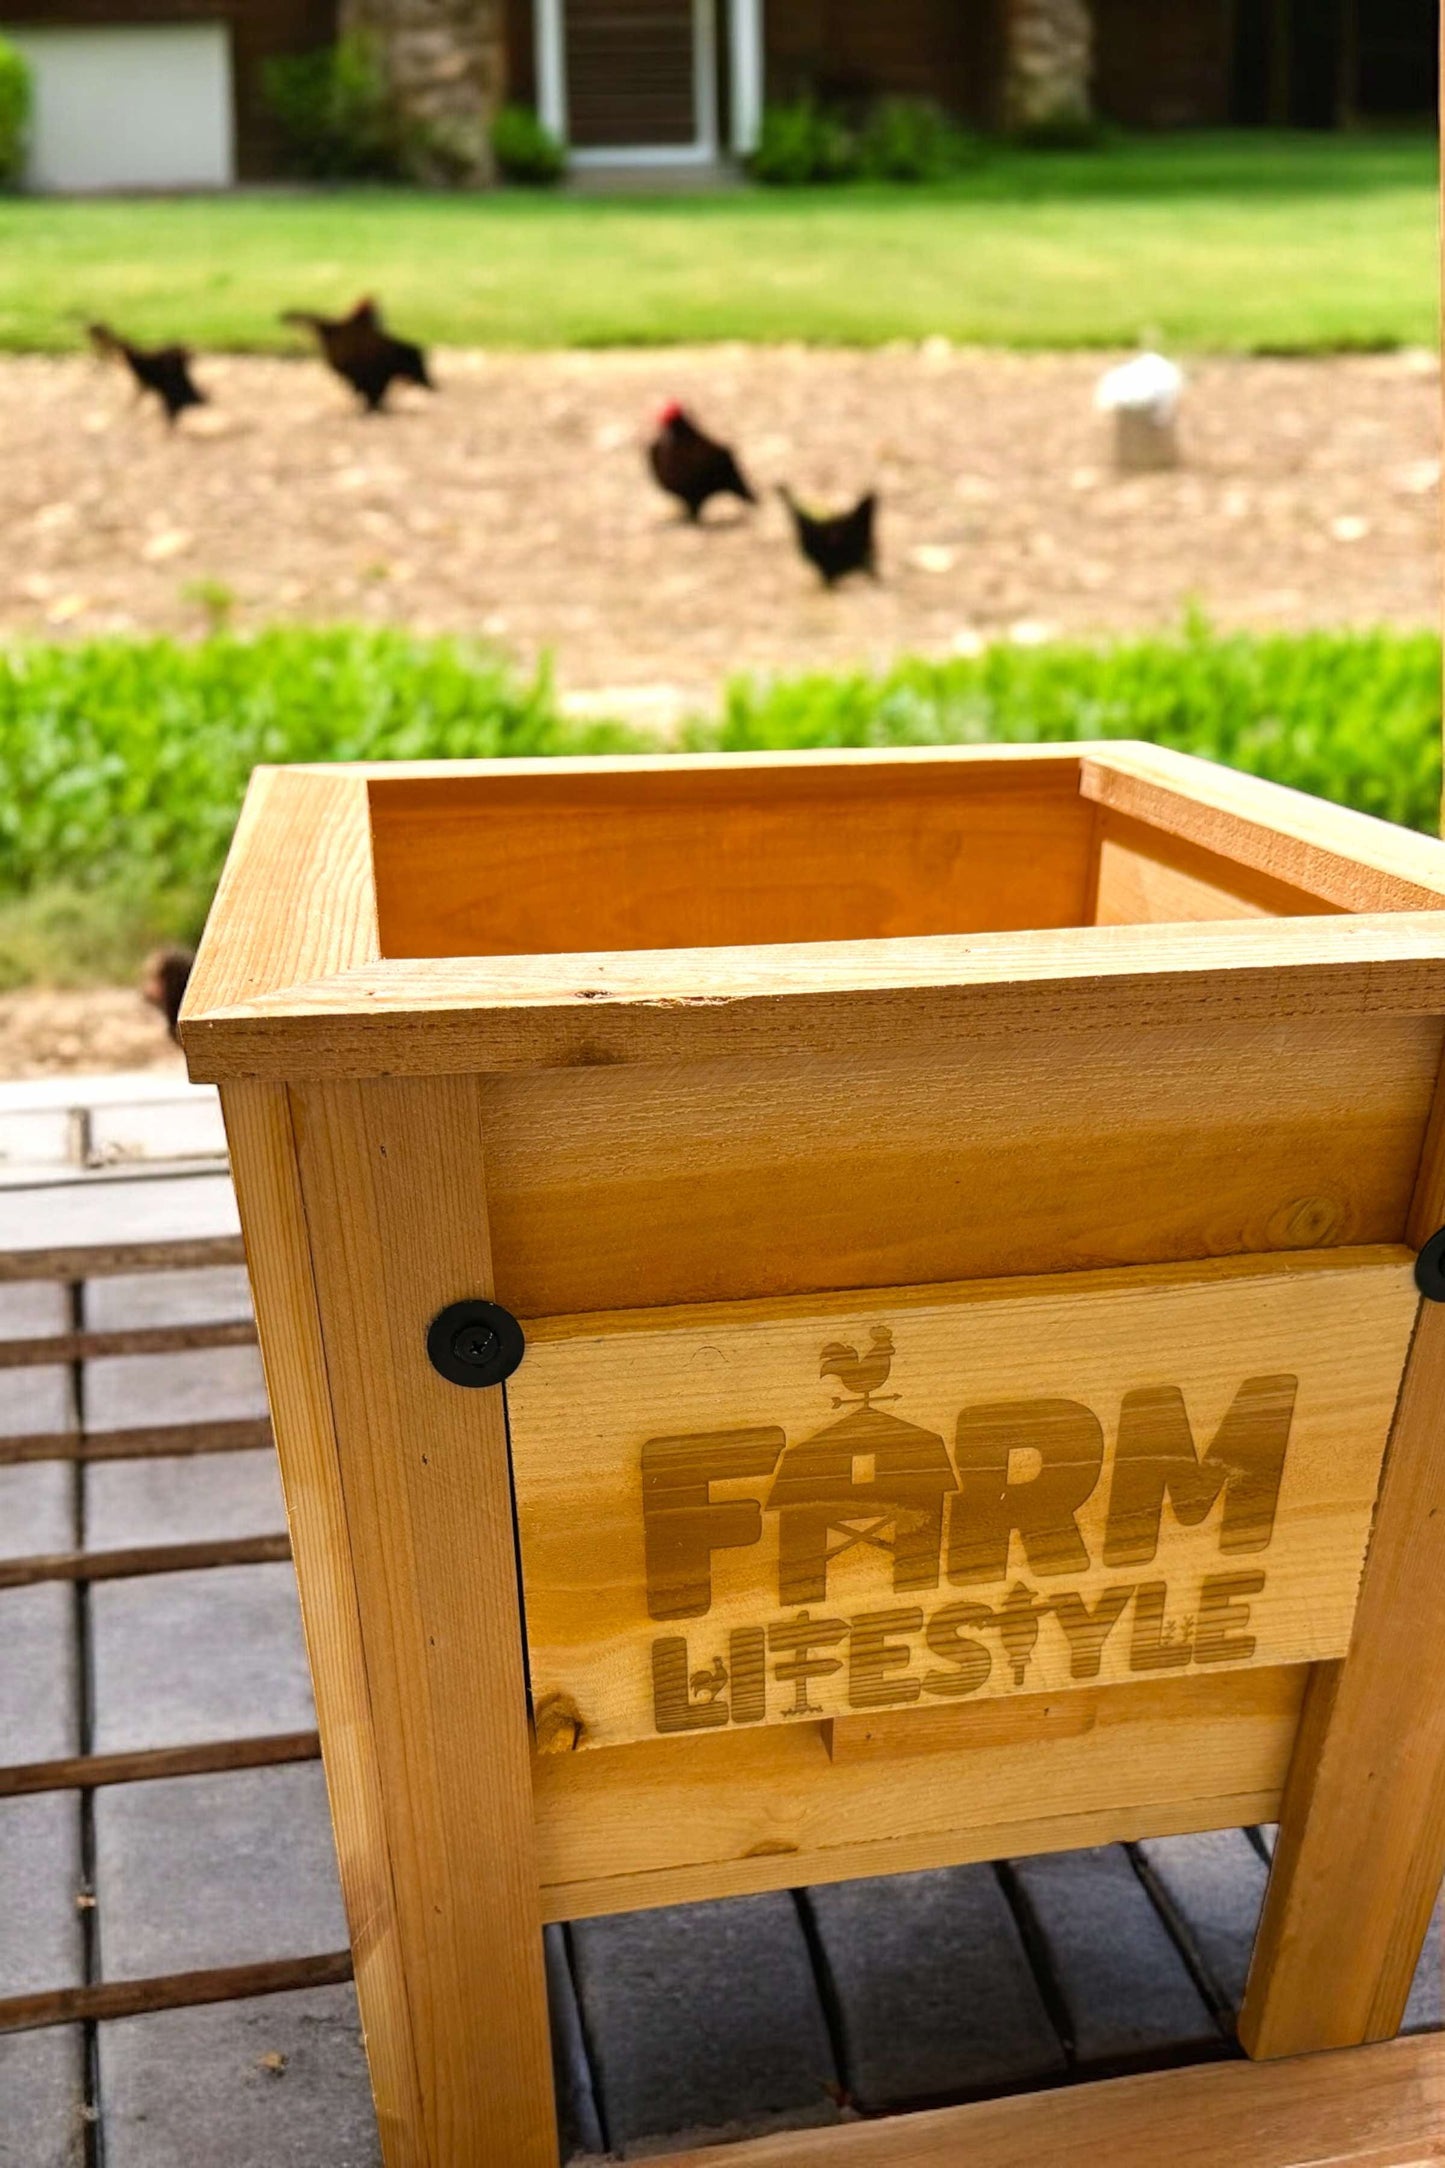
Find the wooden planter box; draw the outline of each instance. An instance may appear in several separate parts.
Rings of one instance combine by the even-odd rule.
[[[1241,2032],[1256,2057],[1384,2039],[1396,2029],[1445,1858],[1445,1287],[1415,1256],[1444,1223],[1445,847],[1180,756],[1110,747],[259,771],[195,972],[183,1033],[194,1077],[220,1080],[287,1491],[367,2036],[389,2168],[550,2168],[555,2159],[539,1923],[622,1909],[1283,1817],[1282,1834]],[[432,1365],[432,1320],[474,1298],[521,1319],[527,1352],[505,1385],[466,1389]],[[965,2126],[948,2117],[900,2122],[896,2156],[869,2126],[737,2149],[745,2162],[951,2161]]]

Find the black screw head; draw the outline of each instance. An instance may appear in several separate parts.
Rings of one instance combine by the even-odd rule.
[[[500,1347],[498,1335],[492,1326],[479,1322],[472,1322],[462,1326],[452,1334],[451,1351],[457,1362],[472,1368],[485,1368],[495,1361]]]
[[[521,1326],[509,1310],[479,1298],[451,1304],[433,1319],[427,1333],[427,1353],[434,1368],[449,1382],[469,1389],[499,1385],[517,1369],[525,1352],[525,1339]]]
[[[1427,1300],[1438,1303],[1445,1303],[1445,1228],[1430,1238],[1418,1254],[1415,1267],[1415,1280],[1420,1293]]]

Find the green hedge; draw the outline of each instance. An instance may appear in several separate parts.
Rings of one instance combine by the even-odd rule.
[[[1404,825],[1438,834],[1441,784],[1440,640],[1433,634],[1384,631],[1218,636],[1196,623],[1180,635],[1107,646],[994,647],[975,658],[938,663],[908,660],[881,677],[811,676],[764,687],[738,681],[730,690],[721,727],[695,738],[728,750],[1141,738],[1194,753]]]
[[[197,931],[252,767],[262,761],[549,755],[646,747],[644,735],[619,725],[570,723],[560,713],[546,674],[527,681],[483,647],[385,632],[276,630],[251,639],[219,635],[193,646],[114,639],[0,651],[0,983],[122,974],[145,939]],[[909,660],[881,677],[806,677],[765,685],[735,681],[720,719],[691,724],[677,740],[682,747],[769,748],[1139,737],[1182,748],[1433,833],[1440,794],[1440,647],[1435,635],[1382,632],[1221,638],[1196,624],[1179,635],[1111,647],[1000,648],[942,664]]]

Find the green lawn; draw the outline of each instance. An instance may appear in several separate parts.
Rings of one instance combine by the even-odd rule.
[[[334,306],[375,288],[400,323],[429,341],[523,347],[734,339],[865,343],[943,333],[959,341],[1042,347],[1128,344],[1147,334],[1179,348],[1302,352],[1434,342],[1437,331],[1435,146],[1428,137],[1230,136],[1132,140],[1089,154],[992,152],[978,169],[943,188],[788,191],[645,200],[502,195],[444,197],[395,191],[248,194],[216,199],[73,202],[0,200],[0,347],[46,351],[75,344],[86,319],[106,315],[137,337],[184,335],[202,345],[253,350],[288,341],[274,314],[286,305]]]

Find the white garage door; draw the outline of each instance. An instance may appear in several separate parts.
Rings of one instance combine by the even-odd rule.
[[[235,180],[229,32],[224,23],[120,27],[4,30],[31,65],[36,89],[27,183],[42,191],[75,191],[227,187]]]

